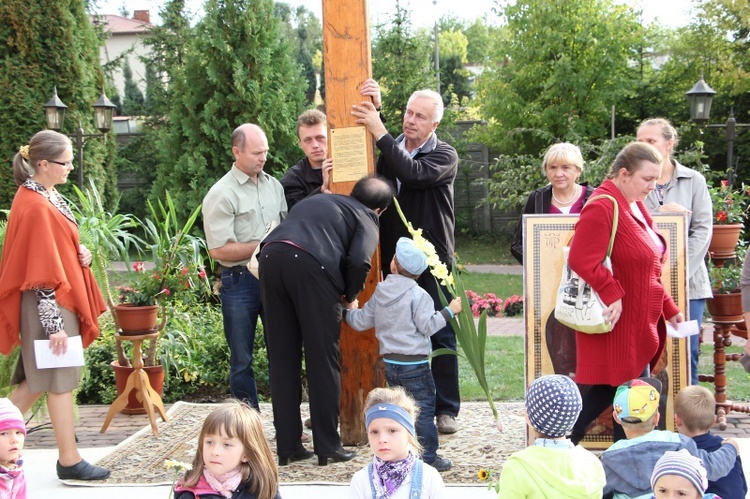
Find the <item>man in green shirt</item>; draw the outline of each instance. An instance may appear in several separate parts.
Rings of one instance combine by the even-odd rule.
[[[202,211],[207,244],[209,253],[221,266],[221,285],[220,292],[225,336],[230,349],[230,389],[233,397],[245,401],[257,409],[258,405],[257,389],[253,369],[253,347],[258,316],[262,316],[259,281],[248,270],[246,266],[265,231],[266,226],[273,221],[279,222],[286,216],[287,208],[283,189],[278,180],[263,171],[269,149],[267,139],[262,129],[255,124],[242,124],[232,133],[232,152],[236,160],[229,172],[213,185],[203,200]]]

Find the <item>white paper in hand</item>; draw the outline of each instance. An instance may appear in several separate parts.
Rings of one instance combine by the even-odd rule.
[[[50,340],[35,340],[34,344],[36,364],[38,369],[42,369],[66,367],[84,366],[84,356],[81,337],[79,336],[68,337],[68,344],[66,354],[55,355],[50,348]]]
[[[700,333],[700,329],[698,325],[697,320],[692,320],[679,323],[675,329],[670,322],[666,323],[667,336],[675,338],[685,338]]]

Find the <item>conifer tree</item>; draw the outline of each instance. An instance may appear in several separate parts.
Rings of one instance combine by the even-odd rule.
[[[80,121],[87,132],[94,132],[94,112],[91,106],[101,94],[103,79],[99,61],[100,40],[88,17],[85,0],[3,0],[0,4],[0,118],[0,162],[9,166],[20,146],[27,144],[33,134],[45,128],[45,115],[43,106],[52,95],[55,85],[60,97],[68,107],[63,132],[73,134]],[[113,149],[105,146],[101,140],[91,139],[85,144],[85,179],[93,177],[105,193],[115,190],[115,179],[112,165]],[[11,168],[1,168],[0,173],[0,208],[8,208],[16,189]],[[78,173],[74,170],[67,185],[61,187],[63,194],[73,194],[71,184],[75,183]]]
[[[153,194],[158,195],[167,188],[186,213],[199,203],[210,186],[228,171],[233,161],[230,140],[232,131],[240,124],[250,122],[258,124],[267,134],[270,150],[264,171],[279,174],[299,156],[295,131],[296,118],[303,107],[306,84],[302,78],[291,48],[279,34],[279,19],[273,16],[272,0],[208,0],[205,5],[205,16],[196,26],[185,56],[185,69],[179,77],[172,80],[172,100],[168,117],[169,127],[164,127],[160,142],[161,161]]]
[[[435,88],[434,72],[430,67],[430,58],[429,39],[414,32],[411,24],[410,13],[397,0],[395,14],[387,24],[377,26],[373,54],[373,75],[380,85],[384,96],[383,103],[383,114],[387,119],[386,125],[390,132],[397,135],[401,131],[403,111],[409,98],[414,91],[425,88]]]
[[[124,91],[124,96],[122,106],[123,114],[129,116],[138,116],[143,114],[145,110],[145,99],[141,91],[133,77],[133,73],[129,62],[126,58],[123,65]]]

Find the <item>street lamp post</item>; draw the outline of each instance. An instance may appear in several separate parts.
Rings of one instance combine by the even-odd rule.
[[[436,16],[434,27],[435,51],[435,64],[437,93],[441,95],[440,69],[439,54],[439,38],[438,19]],[[437,4],[437,0],[433,0],[432,3],[435,8]],[[437,17],[437,12],[435,9],[435,11]]]
[[[699,80],[687,94],[690,107],[690,119],[702,126],[709,120],[711,107],[713,98],[716,92],[708,86],[701,75]],[[750,124],[737,123],[732,110],[725,124],[705,124],[707,128],[726,128],[727,154],[727,180],[732,183],[734,171],[734,143],[736,139],[736,129],[750,127]]]
[[[113,111],[116,106],[108,99],[103,91],[100,97],[92,106],[95,111],[95,122],[97,127],[101,133],[92,133],[88,134],[84,132],[80,121],[75,135],[68,135],[71,139],[75,139],[77,151],[78,171],[78,184],[80,189],[83,189],[83,149],[86,138],[106,138],[106,134],[111,128],[112,123]],[[53,97],[44,105],[48,129],[60,131],[63,126],[65,114],[67,107],[59,98],[55,87]]]

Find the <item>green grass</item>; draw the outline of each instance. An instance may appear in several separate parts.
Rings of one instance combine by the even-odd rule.
[[[518,263],[510,252],[511,240],[511,236],[497,236],[489,235],[471,236],[460,233],[456,235],[456,246],[457,260],[459,264],[501,264],[505,265]]]
[[[726,392],[728,400],[746,402],[750,401],[750,374],[746,372],[739,362],[727,362],[726,367],[727,385]],[[699,358],[699,372],[702,374],[713,374],[713,345],[704,343],[701,346],[701,354]],[[743,348],[738,346],[730,346],[725,349],[725,353],[743,353]],[[707,388],[713,393],[714,389],[713,384],[709,383],[701,383],[701,385]]]
[[[524,397],[524,342],[521,336],[487,337],[486,372],[495,401],[522,401]],[[738,362],[728,362],[726,367],[727,377],[727,395],[731,401],[750,402],[750,376]],[[485,400],[484,393],[478,383],[472,369],[464,359],[459,356],[459,380],[461,400]],[[713,373],[713,346],[703,343],[699,369],[701,373]],[[732,346],[726,349],[726,353],[742,353],[742,347]],[[708,383],[700,383],[714,393],[714,386]]]
[[[490,292],[503,299],[515,294],[516,295],[523,296],[523,276],[519,275],[497,274],[490,274],[463,272],[461,278],[466,290],[471,290],[481,295]]]
[[[524,346],[523,337],[519,336],[488,337],[486,350],[485,367],[487,376],[495,401],[522,401],[525,393],[524,380]],[[459,356],[459,381],[461,400],[485,400],[485,396],[470,365],[463,358]]]

